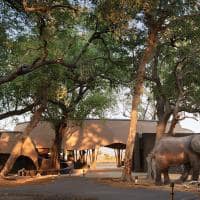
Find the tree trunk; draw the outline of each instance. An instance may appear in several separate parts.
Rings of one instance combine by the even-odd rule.
[[[179,112],[179,106],[182,98],[182,94],[181,91],[176,102],[173,112],[173,116],[170,127],[168,133],[169,135],[173,135],[175,134],[174,131],[175,128],[177,123],[178,123],[180,119]]]
[[[51,168],[54,169],[59,170],[60,168],[60,161],[59,152],[57,147],[57,143],[56,145],[55,140],[51,150],[51,162],[50,160],[51,164]]]
[[[166,112],[162,118],[162,119],[159,120],[156,127],[156,142],[165,134],[167,126],[168,121],[171,115],[171,112]]]
[[[165,133],[166,132],[167,124],[172,112],[171,111],[168,107],[165,101],[161,101],[160,102],[158,98],[157,101],[159,101],[159,102],[159,106],[157,106],[157,113],[159,120],[156,127],[156,139],[154,147],[155,147],[156,144]],[[155,178],[155,167],[154,152],[153,154],[154,149],[153,147],[153,149],[149,154],[147,158],[147,169],[148,167],[147,174],[147,178],[150,180],[154,180]],[[161,98],[160,100],[163,98],[161,96]]]
[[[157,44],[157,37],[158,31],[156,28],[152,28],[148,36],[147,42],[147,46],[142,57],[138,68],[136,80],[132,102],[132,106],[131,117],[129,133],[127,141],[125,157],[125,165],[122,174],[122,180],[127,181],[132,181],[132,162],[136,133],[138,114],[138,107],[140,102],[140,98],[143,93],[143,89],[145,70],[145,66],[147,65],[153,54]]]
[[[154,155],[151,151],[150,155],[149,153],[146,159],[147,163],[147,178],[150,182],[151,181],[155,180],[156,172],[156,167],[155,162]]]
[[[175,135],[174,130],[176,126],[176,125],[179,121],[180,116],[177,114],[175,115],[173,115],[173,119],[172,119],[170,127],[168,133],[168,135]]]
[[[51,159],[51,167],[58,170],[60,169],[60,155],[62,147],[62,143],[63,137],[64,132],[67,125],[66,122],[61,122],[56,128],[56,133],[54,143],[52,148]]]
[[[17,142],[13,148],[9,157],[3,168],[0,173],[1,177],[3,177],[7,175],[10,171],[15,163],[15,162],[20,155],[21,155],[22,151],[22,147],[27,138],[32,130],[36,127],[40,120],[43,112],[45,108],[42,104],[36,111],[33,115],[30,122],[26,127],[24,131],[20,140],[18,141]]]

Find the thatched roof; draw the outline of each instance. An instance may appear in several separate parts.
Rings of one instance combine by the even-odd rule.
[[[14,132],[9,131],[5,132],[6,131],[2,131],[1,133],[0,131],[0,153],[10,153],[12,150],[16,142],[20,138],[21,134],[21,132],[13,131]]]
[[[81,124],[75,125],[71,122],[70,128],[65,132],[63,142],[63,148],[68,150],[79,149],[79,150],[84,149],[92,149],[98,146],[106,146],[115,143],[121,143],[126,144],[127,137],[129,129],[130,120],[117,120],[113,119],[101,120],[89,119],[91,120],[84,120]],[[52,126],[49,122],[42,121],[38,125],[31,133],[30,136],[35,145],[37,149],[46,148],[51,148],[55,137],[55,132]],[[0,138],[0,153],[6,152],[10,152],[17,139],[20,132],[23,132],[28,122],[18,124],[15,128],[15,132],[11,132],[3,133]],[[156,133],[156,121],[138,121],[137,130],[138,133]],[[175,133],[190,134],[193,132],[187,129],[183,129],[178,123],[175,129]]]
[[[37,149],[47,148],[51,148],[54,141],[55,135],[55,131],[50,123],[45,121],[41,121],[33,130],[30,134],[30,136],[34,143]],[[28,122],[24,122],[26,123],[21,123],[17,124],[17,125],[14,130],[19,132],[23,132],[24,131],[26,127]]]
[[[38,150],[40,152],[48,151],[49,148],[51,148],[55,137],[55,134],[54,129],[53,129],[51,124],[47,122],[43,121],[41,122],[40,122],[36,128],[34,128],[30,135],[31,140],[33,141],[34,145]],[[27,122],[23,123],[18,123],[14,130],[15,131],[0,131],[0,153],[10,153],[16,143],[19,139],[22,133],[25,129],[27,125]],[[48,150],[43,150],[46,149]]]
[[[76,149],[91,149],[96,147],[97,146],[106,146],[115,143],[119,143],[126,144],[129,128],[130,120],[115,120],[109,119],[111,120],[84,120],[80,127],[73,127],[71,131],[70,129],[66,132],[63,146],[64,148],[69,150]],[[137,133],[143,134],[154,133],[156,132],[156,128],[157,122],[155,121],[145,121],[139,120],[137,126]],[[177,134],[188,134],[192,133],[192,131],[181,127],[178,123],[174,131]],[[167,131],[169,127],[169,125],[168,124]]]
[[[22,138],[22,133],[20,132],[12,131],[14,132],[9,131],[7,132],[0,132],[1,136],[0,137],[0,153],[4,154],[8,154],[12,152],[10,151],[14,151],[17,155],[17,152],[21,152],[18,154],[31,158],[36,166],[38,165],[38,154],[36,150],[36,148],[31,138],[29,137],[26,138],[24,142]]]

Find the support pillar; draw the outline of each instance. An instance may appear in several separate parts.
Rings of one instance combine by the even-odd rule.
[[[95,148],[97,149],[92,149],[92,163],[91,167],[92,169],[96,169],[96,164],[98,153],[99,148]]]
[[[117,156],[116,154],[117,158],[117,167],[121,167],[121,149],[118,148],[117,151]]]

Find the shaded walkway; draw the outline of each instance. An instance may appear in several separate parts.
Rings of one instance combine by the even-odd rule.
[[[94,179],[90,179],[85,177],[62,177],[50,182],[33,185],[27,185],[19,186],[8,188],[0,188],[0,194],[15,194],[18,196],[26,194],[39,195],[57,195],[61,197],[65,197],[74,195],[82,197],[90,197],[101,200],[146,200],[144,199],[153,200],[153,199],[160,200],[169,200],[169,191],[142,189],[122,188],[118,188],[107,185],[101,183],[97,183]],[[175,192],[175,200],[199,200],[200,198],[197,194],[188,193],[184,192]],[[0,200],[2,199],[0,195]]]

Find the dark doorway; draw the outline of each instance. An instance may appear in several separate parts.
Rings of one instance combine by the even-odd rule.
[[[11,171],[11,173],[17,173],[18,171],[19,170],[23,168],[27,170],[36,170],[36,167],[33,161],[29,157],[25,156],[19,156],[16,161]]]

